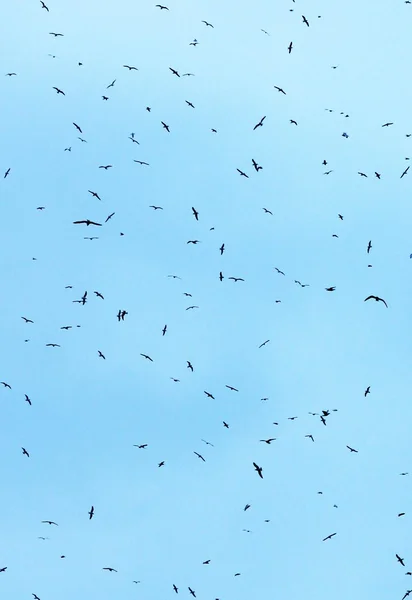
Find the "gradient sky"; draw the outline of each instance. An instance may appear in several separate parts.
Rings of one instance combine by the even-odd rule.
[[[0,379],[13,388],[0,387],[1,522],[0,597],[99,600],[175,598],[172,583],[189,599],[189,585],[199,600],[269,598],[400,598],[412,584],[412,556],[409,508],[412,471],[410,442],[411,338],[411,174],[399,179],[412,155],[411,85],[408,76],[412,6],[401,2],[253,2],[165,0],[170,11],[156,9],[154,1],[46,0],[49,13],[35,0],[6,3],[2,9],[1,73],[16,72],[18,76],[0,78],[2,113],[0,156],[1,328]],[[86,218],[102,223],[111,212],[115,216],[101,228],[72,224]],[[331,411],[326,427],[311,412]],[[383,297],[389,305],[364,300],[370,293]],[[119,308],[129,311],[123,322],[116,321]],[[254,470],[253,461],[263,467],[263,481]],[[168,67],[194,76],[177,78]],[[252,157],[263,167],[257,174],[252,167]],[[86,305],[74,303],[88,290]],[[91,504],[96,508],[92,522],[87,518]],[[405,559],[406,569],[397,563],[395,553]],[[80,125],[84,144],[72,123]],[[258,440],[276,437],[270,446]],[[264,127],[252,128],[265,115]]]

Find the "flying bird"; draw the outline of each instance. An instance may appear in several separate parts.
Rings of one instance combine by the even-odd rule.
[[[385,300],[377,296],[371,295],[364,299],[366,300],[363,301],[366,301],[370,299],[376,299],[374,300],[378,302],[380,301],[384,303],[387,308],[388,306]]]
[[[396,556],[398,562],[403,566],[405,566],[404,561],[403,557],[402,559],[398,554],[394,555]]]
[[[365,391],[364,394],[365,398],[369,393],[370,395],[370,386],[368,386]]]
[[[254,126],[253,130],[255,130],[259,127],[262,127],[263,126],[263,122],[266,118],[266,116],[263,116],[258,123]]]
[[[333,533],[324,538],[322,541],[326,541],[330,539],[336,535],[338,533],[334,532],[336,533]]]
[[[161,122],[161,123],[164,129],[168,131],[166,132],[170,132],[170,129],[168,125],[162,121]]]
[[[7,178],[11,170],[11,168],[8,168],[4,174],[4,179]]]
[[[21,448],[22,450],[22,454],[28,456],[26,457],[30,457],[30,456],[27,450],[23,447]]]
[[[252,160],[252,164],[256,171],[257,172],[259,172],[259,170],[262,170],[262,167],[259,165],[257,163],[253,158]]]
[[[276,440],[276,438],[270,438],[266,439],[262,439],[258,441],[265,443],[269,445],[271,444],[271,442]]]
[[[99,169],[103,169],[108,170],[110,168],[112,168],[112,165],[103,165],[99,166]]]
[[[40,0],[41,6],[41,8],[46,9],[47,12],[49,12],[49,8],[47,7],[43,1],[44,0]]]
[[[98,356],[105,360],[106,360],[106,358],[100,350],[98,350]]]
[[[73,222],[73,224],[86,224],[87,226],[92,225],[98,226],[102,226],[102,224],[92,221],[88,219],[86,220],[81,220]]]
[[[238,171],[240,175],[244,177],[249,178],[249,176],[245,173],[239,169],[237,168],[236,170]]]
[[[25,322],[26,323],[33,323],[35,322],[25,317],[21,317],[21,320],[22,318]]]
[[[277,92],[284,93],[282,94],[286,95],[286,92],[281,88],[277,86],[275,86],[273,87],[279,91]]]
[[[293,44],[291,41],[290,43],[287,49],[288,49],[288,53],[290,54],[292,50],[293,46]]]
[[[210,23],[204,20],[200,21],[205,24],[207,26],[214,28],[214,26]]]
[[[264,479],[263,478],[262,471],[262,467],[258,466],[254,461],[253,464],[253,465],[260,478]]]
[[[141,354],[143,353],[139,354],[146,359],[152,362],[153,362],[153,359],[149,356],[145,354]]]
[[[108,85],[106,89],[109,89],[110,87],[114,87],[114,85],[116,81],[116,80],[117,79],[113,80],[111,84],[109,86]]]
[[[123,67],[128,69],[129,71],[134,70],[138,71],[136,70],[138,70],[136,67],[127,65],[123,65]]]
[[[225,387],[232,391],[240,392],[239,391],[238,389],[233,387],[234,386],[226,385],[225,386]]]
[[[204,462],[206,462],[203,456],[197,452],[195,451],[194,450],[194,454]]]
[[[60,89],[54,86],[53,87],[52,89],[55,89],[58,95],[59,94],[65,95],[65,93]]]
[[[192,211],[194,216],[197,221],[198,221],[198,218],[199,214],[197,210],[193,207],[192,206]]]
[[[371,240],[368,242],[367,251],[368,255],[369,254],[372,247]]]
[[[115,569],[110,567],[106,567],[101,570],[105,570],[111,572],[117,572],[115,573],[119,572]]]
[[[306,18],[306,17],[302,15],[302,19],[304,24],[306,24],[309,28],[309,23]]]
[[[88,512],[89,516],[89,520],[91,520],[93,518],[94,514],[94,507],[92,504],[90,511]]]
[[[407,173],[410,167],[409,165],[403,172],[401,176],[399,177],[402,178],[403,178]]]
[[[80,133],[83,133],[81,128],[75,123],[73,121],[73,124]]]
[[[160,10],[169,10],[169,8],[167,6],[161,5],[160,6],[159,4],[155,6],[160,8]]]
[[[269,338],[268,340],[267,340],[261,344],[260,345],[258,348],[260,349],[261,348],[266,345],[266,344],[270,342]]]
[[[354,453],[358,453],[358,450],[354,449],[351,447],[347,445],[346,447],[350,450],[350,452]]]
[[[194,369],[190,361],[186,361],[187,363],[187,368],[189,368],[193,373]]]
[[[57,526],[59,525],[55,522],[48,520],[43,520],[45,521],[41,521],[41,523]]]

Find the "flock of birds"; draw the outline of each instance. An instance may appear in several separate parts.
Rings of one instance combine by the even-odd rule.
[[[93,218],[89,215],[81,215],[71,223],[77,227],[85,226],[87,229],[99,231],[101,227],[107,227],[109,222],[116,216],[116,211],[111,211],[104,220]],[[71,302],[84,306],[92,296],[102,302],[106,298],[100,290],[84,290],[81,296],[74,297]],[[236,274],[227,274],[220,270],[215,276],[221,283],[226,279],[235,283],[245,283],[245,278]],[[190,585],[180,586],[170,581],[170,590],[176,594],[186,591],[193,597],[197,599],[197,591]],[[390,302],[376,294],[374,289],[363,299],[364,303],[372,300],[390,309]],[[323,426],[327,426],[328,417],[338,409],[326,410],[319,412],[310,412]],[[255,471],[257,479],[265,479],[265,466],[260,464],[251,458],[249,467]],[[203,216],[192,200],[187,210],[196,223],[201,222]],[[83,125],[73,121],[72,125],[75,129],[81,143],[88,143],[84,136]],[[124,321],[129,313],[127,309],[120,307],[113,316],[119,323]],[[68,98],[65,88],[57,86],[51,86],[63,103]],[[178,78],[185,77],[194,77],[195,73],[180,73],[175,67],[168,67],[171,75]],[[110,100],[109,90],[115,87],[117,79],[113,79],[101,96],[101,100],[105,102]],[[265,168],[252,157],[250,167],[257,176]],[[267,118],[264,114],[250,129],[255,132],[265,126]],[[8,165],[4,171],[4,180],[11,182],[14,174],[13,165]],[[86,191],[94,201],[102,202],[101,192],[90,189]],[[173,127],[159,118],[158,123],[167,134],[173,134]],[[326,542],[333,540],[340,532],[334,531],[322,536],[319,541]],[[240,177],[248,180],[251,176],[247,169],[237,167],[236,171]],[[372,252],[372,240],[365,241],[365,256],[369,259]],[[95,518],[95,508],[93,504],[87,512],[85,507],[85,517],[91,520]],[[59,349],[62,345],[53,340],[45,343],[46,348]],[[158,4],[153,7],[164,14],[171,10],[167,5]],[[197,367],[191,360],[187,360],[185,368],[193,374]],[[28,326],[35,326],[35,320],[25,315],[20,318]],[[276,441],[277,437],[266,437],[258,441],[263,444],[269,445]],[[126,63],[121,66],[129,72],[139,71],[139,67]],[[206,454],[193,450],[194,455],[202,462],[208,461]],[[44,525],[58,528],[58,522],[47,519],[40,522]],[[336,291],[336,285],[330,282],[325,285],[324,290],[331,293]],[[280,86],[274,84],[273,88],[282,96],[287,96],[288,92]],[[198,238],[186,240],[187,246],[196,246],[202,243]],[[0,572],[7,576],[7,571],[13,569],[13,565],[0,565]],[[40,0],[40,8],[52,15],[52,10],[44,1]],[[133,131],[128,138],[133,145],[141,146]],[[305,15],[301,15],[301,24],[310,29],[311,23]],[[22,446],[21,451],[24,458],[31,459],[30,449]],[[0,381],[4,389],[11,391],[13,387],[9,380]],[[112,566],[103,565],[101,570],[112,573],[117,573],[117,569]],[[402,180],[408,174],[410,166],[400,169],[399,176]],[[156,359],[142,351],[139,356],[151,363]],[[115,167],[111,164],[102,164],[97,167],[106,172]],[[55,39],[65,37],[61,32],[52,31],[48,34]],[[158,332],[164,337],[169,333],[167,322]],[[149,207],[155,212],[164,210],[163,206],[152,203]],[[270,208],[262,207],[265,217],[270,218],[274,216]],[[68,331],[81,325],[65,325],[60,326],[61,331]],[[397,561],[405,568],[404,559],[397,552],[393,559]],[[215,249],[222,256],[226,251],[226,245],[223,243]],[[215,394],[208,390],[204,390],[204,395],[211,400],[216,400]],[[307,288],[310,284],[294,279],[294,283],[301,288]],[[294,44],[291,40],[284,52],[290,54],[294,51]],[[214,29],[215,25],[206,20],[201,20],[206,29]],[[346,448],[351,454],[356,454],[360,451],[347,443]],[[145,450],[149,444],[141,442],[133,446],[140,450]],[[144,160],[134,160],[134,162],[146,168],[151,164]],[[226,388],[231,392],[238,393],[240,389],[227,383]],[[189,109],[195,110],[195,105],[191,100],[183,99]],[[274,267],[274,272],[282,277],[286,277],[285,272],[278,267]],[[97,349],[97,357],[106,361],[106,356],[102,350]],[[28,394],[24,394],[24,401],[32,407],[32,400]],[[84,240],[99,240],[99,235],[84,236]],[[311,432],[304,437],[315,444],[315,437]],[[271,339],[266,339],[258,346],[259,350],[270,343]],[[376,170],[372,175],[379,181],[384,176]],[[19,76],[16,72],[10,71],[4,74],[10,78]],[[199,310],[198,304],[192,304],[184,310]],[[166,466],[166,459],[157,462],[158,469]],[[230,424],[224,419],[220,426],[229,430]],[[395,124],[391,122],[386,122],[380,126],[387,129]],[[359,177],[368,178],[369,174],[358,170]],[[179,275],[173,274],[165,275],[170,279],[180,279]],[[371,392],[371,385],[364,390],[365,399]],[[188,44],[195,47],[200,43],[196,38]],[[33,600],[43,600],[45,599],[32,592]],[[214,446],[209,440],[201,439],[205,446]],[[212,126],[210,130],[213,135],[218,135],[218,129]],[[299,127],[298,121],[290,118],[290,124]],[[328,176],[333,173],[333,169],[324,170],[324,175]],[[141,108],[150,114],[153,108],[146,106]],[[38,211],[47,211],[47,206],[37,206]],[[402,600],[412,593],[412,589],[407,589]],[[335,217],[343,222],[345,216],[339,213]],[[324,159],[319,163],[326,168],[329,162]],[[173,383],[180,383],[180,378],[170,377]],[[192,293],[184,292],[184,296],[188,299],[192,298]],[[65,147],[64,152],[72,152],[72,146]],[[244,508],[245,512],[252,507],[247,503]],[[201,564],[208,565],[212,561],[208,559]],[[262,34],[270,36],[269,32],[262,29]],[[73,285],[67,285],[66,290],[73,290]],[[293,422],[298,416],[287,417]],[[348,134],[344,131],[341,136],[348,138]],[[404,516],[405,512],[399,512],[398,517]],[[242,573],[236,572],[233,576],[238,577]],[[412,133],[405,133],[406,137],[411,137]],[[42,540],[49,539],[43,536],[38,537]],[[403,472],[399,475],[406,476],[408,472]],[[274,303],[280,303],[281,299],[276,299]],[[132,580],[136,585],[140,580]],[[370,262],[366,267],[373,268]],[[335,232],[332,237],[339,238]],[[405,574],[411,576],[409,569]],[[341,113],[345,118],[350,115]],[[410,4],[410,0],[406,0],[405,4]],[[264,403],[269,398],[262,398]],[[97,518],[99,518],[98,507],[97,508]],[[78,66],[84,66],[79,61]],[[120,237],[125,234],[120,231]],[[25,339],[26,344],[31,340]],[[331,69],[338,69],[336,65]],[[266,519],[266,524],[271,521]],[[272,424],[278,426],[278,422]]]

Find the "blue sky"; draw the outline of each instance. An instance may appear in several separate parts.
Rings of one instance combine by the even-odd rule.
[[[159,11],[154,2],[46,1],[49,13],[34,1],[8,4],[3,9],[1,72],[18,74],[1,80],[2,107],[1,172],[11,171],[0,183],[2,259],[2,335],[0,379],[13,387],[0,386],[2,479],[1,513],[0,596],[7,598],[125,598],[174,598],[173,583],[185,598],[193,588],[198,599],[240,600],[275,595],[288,597],[400,599],[412,583],[406,573],[411,567],[409,514],[410,466],[410,268],[410,175],[399,179],[412,155],[411,89],[404,64],[410,53],[411,7],[403,2],[277,3],[165,2],[170,10]],[[102,223],[111,212],[115,216],[100,228],[72,224],[86,218]],[[326,428],[311,412],[331,411]],[[372,293],[386,299],[388,306],[363,299]],[[119,309],[128,310],[124,322],[115,319]],[[253,461],[263,467],[263,481],[254,470]],[[177,78],[168,67],[194,76]],[[406,569],[396,563],[395,553],[405,558]],[[74,303],[88,290],[86,305]],[[87,514],[92,504],[96,510],[92,522]],[[57,521],[58,527],[41,524],[42,520]],[[251,159],[263,166],[256,174]],[[258,440],[276,437],[270,446]],[[264,127],[252,128],[265,115]]]

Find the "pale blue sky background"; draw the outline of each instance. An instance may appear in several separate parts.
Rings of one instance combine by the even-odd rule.
[[[174,598],[173,582],[185,598],[190,585],[200,600],[276,597],[400,599],[412,582],[404,573],[411,568],[410,478],[398,474],[410,470],[411,305],[411,175],[399,179],[412,154],[411,89],[408,72],[412,7],[402,2],[271,2],[167,1],[170,11],[159,11],[151,1],[48,0],[49,14],[35,0],[7,3],[2,9],[1,71],[19,75],[0,79],[2,112],[0,171],[11,173],[0,182],[2,259],[0,379],[13,387],[0,389],[1,422],[0,567],[1,598],[82,599]],[[103,222],[113,210],[116,214],[102,229],[72,225],[73,220],[88,218]],[[362,301],[370,293],[384,297],[390,306]],[[334,409],[325,426],[311,412]],[[81,143],[72,122],[79,124],[88,143]],[[263,467],[263,481],[253,472],[253,460]],[[119,308],[129,311],[123,323],[115,319]],[[196,76],[176,78],[168,67]],[[87,289],[87,305],[73,304]],[[406,559],[406,569],[396,563],[395,552]],[[59,528],[41,524],[45,518],[58,522]],[[91,523],[87,513],[93,503],[96,513]],[[335,531],[339,534],[324,544],[321,539]],[[199,210],[199,223],[192,217],[191,206]],[[258,440],[276,436],[270,447]],[[264,168],[255,174],[252,157]],[[98,191],[101,202],[90,196],[88,189]],[[127,71],[122,64],[135,65],[140,71]],[[245,282],[227,281],[230,276],[243,277]],[[127,139],[133,131],[140,146]],[[253,127],[266,114],[263,128]],[[53,85],[67,94],[56,96]],[[145,451],[132,447],[147,442]],[[300,289],[294,280],[311,285]],[[360,451],[350,455],[347,444]],[[108,565],[119,573],[101,571]],[[48,32],[64,33],[55,40]]]

